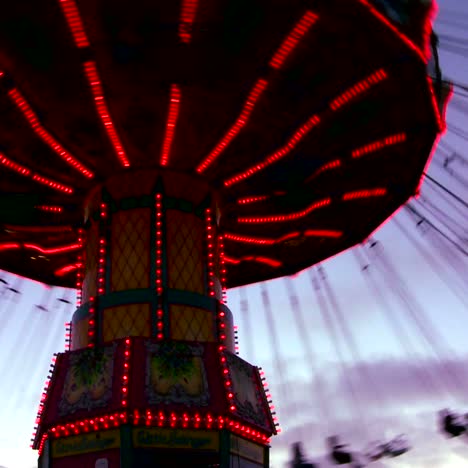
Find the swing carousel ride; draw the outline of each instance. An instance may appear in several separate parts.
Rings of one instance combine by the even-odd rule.
[[[241,0],[234,2],[205,0],[157,1],[22,0],[4,5],[0,21],[1,195],[0,268],[44,284],[77,289],[77,307],[69,327],[68,350],[55,356],[39,408],[33,442],[41,467],[149,466],[173,467],[182,466],[269,466],[269,444],[278,427],[263,371],[236,355],[234,318],[226,303],[226,290],[297,273],[362,242],[400,207],[416,195],[439,134],[444,130],[444,109],[450,87],[443,82],[431,42],[431,2],[411,2],[403,15],[392,2],[362,0],[292,1]],[[11,295],[16,287],[2,281]]]

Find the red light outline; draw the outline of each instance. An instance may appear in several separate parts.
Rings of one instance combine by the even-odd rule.
[[[42,125],[34,111],[24,97],[17,88],[13,88],[8,93],[9,96],[13,101],[18,109],[23,115],[30,125],[36,135],[54,151],[60,158],[87,178],[93,178],[94,174],[70,154]]]
[[[59,0],[60,5],[63,13],[67,22],[70,32],[71,32],[76,45],[78,48],[82,48],[89,47],[90,44],[85,31],[79,11],[76,4],[74,0]]]
[[[256,103],[268,85],[268,81],[259,78],[250,92],[246,100],[239,116],[235,122],[216,146],[198,166],[195,170],[199,173],[203,173],[221,154],[240,131],[247,123],[254,108]]]
[[[288,141],[286,144],[263,160],[263,161],[256,164],[245,171],[234,176],[224,182],[224,186],[228,187],[233,185],[252,176],[254,174],[262,170],[266,167],[278,161],[288,155],[309,132],[320,123],[320,118],[318,115],[314,115],[308,119],[306,123],[299,128]]]
[[[35,207],[35,208],[42,211],[55,213],[59,213],[63,212],[63,207],[61,206],[43,205],[39,205]]]
[[[182,0],[181,12],[179,22],[179,28],[178,32],[180,41],[187,44],[191,42],[192,29],[196,14],[198,4],[198,0]]]
[[[166,166],[168,163],[172,142],[174,137],[176,124],[180,106],[181,94],[179,87],[177,85],[173,84],[170,91],[170,101],[167,119],[165,134],[162,149],[161,157],[160,162],[161,166]]]
[[[26,243],[0,243],[0,251],[7,250],[14,250],[22,248],[33,250],[45,255],[52,255],[70,252],[82,247],[78,244],[73,244],[65,246],[53,248],[44,248],[36,244]]]
[[[309,214],[313,211],[322,207],[330,205],[331,201],[331,198],[326,198],[319,201],[313,203],[303,210],[293,213],[285,215],[275,215],[260,217],[238,217],[238,223],[270,223],[283,222],[295,220],[305,216]]]
[[[124,148],[121,142],[112,120],[110,114],[104,95],[104,92],[95,61],[88,61],[83,63],[84,71],[89,84],[95,102],[95,106],[99,116],[104,126],[106,132],[113,146],[119,160],[123,167],[129,167],[130,163],[128,159]]]
[[[207,251],[207,259],[208,281],[208,294],[211,298],[215,296],[214,271],[214,237],[213,233],[212,220],[211,209],[207,208],[205,211],[206,240],[207,244],[206,253]]]
[[[261,238],[239,235],[231,233],[224,233],[224,238],[231,241],[236,242],[267,246],[272,246],[294,238],[299,238],[303,236],[308,237],[324,237],[337,238],[343,235],[343,231],[331,230],[314,230],[310,229],[303,232],[297,231],[287,234],[276,239],[268,238]]]
[[[371,88],[373,86],[388,78],[387,72],[382,68],[380,68],[367,77],[362,80],[348,89],[337,97],[331,102],[329,106],[334,112],[346,104],[350,101]]]
[[[424,63],[428,63],[428,58],[420,48],[410,39],[397,28],[390,20],[377,10],[374,6],[370,4],[369,0],[357,0],[362,4],[379,20],[383,23],[395,33],[403,42],[419,56]]]
[[[78,230],[78,236],[77,241],[80,246],[80,250],[77,257],[78,262],[77,263],[79,266],[77,270],[76,277],[76,297],[77,307],[80,307],[82,302],[82,290],[84,274],[85,273],[83,260],[84,256],[84,229],[80,228]]]
[[[277,268],[282,267],[283,263],[279,261],[274,259],[261,256],[246,256],[239,258],[235,258],[224,256],[227,263],[235,264],[236,265],[242,262],[247,261],[251,261],[268,265],[272,267]]]
[[[82,267],[82,263],[79,262],[77,263],[63,266],[56,270],[55,270],[54,274],[59,277],[64,276]]]
[[[125,409],[123,412],[111,413],[87,419],[83,419],[52,426],[50,429],[50,435],[52,439],[60,438],[72,434],[78,434],[94,432],[107,429],[111,427],[118,427],[123,424],[130,424],[134,427],[141,426],[152,426],[172,428],[179,426],[183,428],[190,428],[203,430],[208,429],[221,429],[225,428],[244,437],[267,446],[270,442],[270,439],[265,432],[254,427],[231,418],[219,415],[212,415],[208,413],[204,415],[204,427],[201,427],[202,423],[202,418],[199,413],[191,414],[187,411],[178,413],[171,411],[172,412],[157,411],[152,409],[140,408],[128,414]]]
[[[243,197],[238,199],[237,202],[238,204],[242,204],[242,205],[246,204],[250,204],[258,202],[264,201],[270,198],[270,196],[268,195],[260,195],[262,196],[257,196]]]
[[[222,288],[222,302],[227,305],[227,274],[225,258],[224,236],[220,235],[218,237],[218,241],[220,256],[219,254],[220,270],[220,280]]]
[[[162,340],[164,337],[164,314],[161,297],[163,290],[162,249],[163,245],[162,220],[162,215],[163,211],[162,204],[162,194],[158,192],[155,196],[156,226],[155,224],[156,234],[156,266],[155,264],[156,272],[156,279],[155,286],[158,297],[158,303],[156,313],[156,336],[158,340]]]
[[[314,14],[312,11],[308,10],[296,24],[292,30],[285,39],[269,62],[269,66],[275,69],[280,69],[287,58],[297,46],[299,42],[312,26],[318,19],[318,15]]]
[[[369,198],[383,196],[387,195],[388,192],[386,188],[376,188],[372,189],[364,189],[345,193],[342,197],[342,201],[348,201],[358,199]]]
[[[352,158],[358,158],[370,153],[378,151],[386,147],[405,142],[407,139],[406,133],[403,132],[391,135],[379,140],[377,140],[353,150],[351,154]]]
[[[106,279],[106,265],[107,245],[105,237],[101,236],[99,240],[98,260],[97,285],[97,295],[99,296],[105,294],[106,285],[105,277]],[[104,224],[108,214],[108,208],[106,203],[101,202],[100,207],[100,219]]]
[[[65,193],[69,194],[73,193],[73,189],[43,176],[33,173],[30,169],[15,162],[6,157],[3,153],[0,152],[0,164],[13,170],[21,175],[28,177],[37,182],[54,189]]]
[[[427,76],[427,81],[431,99],[432,106],[434,110],[435,114],[436,121],[438,128],[439,132],[441,132],[445,131],[446,127],[445,119],[442,116],[438,105],[437,100],[434,89],[433,82],[430,76]],[[447,102],[448,104],[448,99]]]
[[[340,159],[336,159],[325,164],[318,169],[310,176],[305,180],[305,183],[307,183],[322,173],[328,170],[334,169],[338,167],[341,167],[342,163]]]

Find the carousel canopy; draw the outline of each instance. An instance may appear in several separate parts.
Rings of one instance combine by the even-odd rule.
[[[363,240],[418,190],[419,183],[442,123],[431,81],[427,78],[428,2],[415,2],[418,21],[404,21],[398,2],[357,0],[304,1],[300,0],[178,0],[174,1],[122,0],[20,0],[4,4],[0,21],[0,268],[53,285],[73,286],[79,245],[77,232],[84,221],[83,210],[88,193],[113,174],[145,168],[184,173],[206,180],[219,195],[221,229],[224,233],[229,287],[237,286],[297,272]]]

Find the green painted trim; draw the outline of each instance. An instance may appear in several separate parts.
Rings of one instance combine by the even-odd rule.
[[[120,211],[124,211],[139,208],[151,208],[153,205],[153,200],[152,195],[143,195],[139,197],[129,197],[121,199],[118,202],[114,200],[108,195],[104,201],[109,204],[109,213],[116,213]],[[204,200],[199,206],[194,206],[191,201],[172,197],[165,196],[164,192],[159,186],[154,193],[161,192],[164,198],[166,209],[175,209],[187,213],[191,213],[200,219],[204,219],[204,210],[209,207],[210,201]],[[97,222],[98,222],[100,218],[98,210],[91,213],[90,218]]]
[[[134,453],[132,438],[132,427],[128,425],[121,425],[120,428],[120,436],[121,440],[120,455],[120,468],[134,468],[134,462],[133,451]]]
[[[230,451],[231,439],[229,431],[225,429],[220,431],[220,468],[230,468],[230,462],[231,456]]]
[[[154,289],[146,288],[144,289],[137,289],[114,292],[109,294],[98,297],[96,301],[96,313],[100,313],[104,309],[121,305],[140,303],[148,303],[153,304],[155,308],[158,303],[158,297]],[[220,309],[227,313],[232,313],[226,305],[221,303],[215,298],[193,292],[175,289],[167,289],[161,299],[163,300],[165,305],[176,304],[186,305],[208,310],[214,313]],[[89,314],[89,302],[78,307],[73,316],[73,320],[79,320],[87,318]]]
[[[264,466],[265,468],[269,468],[270,466],[270,446],[265,446],[264,451]]]

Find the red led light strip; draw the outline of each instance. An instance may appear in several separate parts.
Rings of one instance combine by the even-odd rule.
[[[78,9],[74,0],[59,0],[60,5],[69,27],[76,45],[79,48],[84,48],[90,46]]]
[[[248,256],[242,257],[238,259],[226,256],[225,259],[227,263],[235,264],[235,265],[239,264],[244,261],[251,261],[259,263],[262,263],[275,268],[282,266],[282,262],[281,262],[277,260],[265,257],[253,256]]]
[[[81,263],[76,263],[74,264],[66,265],[54,271],[54,274],[59,277],[67,275],[67,274],[80,269],[82,265]],[[77,289],[77,293],[78,295],[78,291]]]
[[[29,243],[23,243],[25,244],[17,243],[2,243],[0,246],[0,251],[5,250],[13,250],[23,248],[33,250],[45,255],[51,255],[65,253],[76,250],[80,248],[80,244],[73,244],[65,246],[53,248],[44,248],[38,245]]]
[[[130,357],[131,359],[131,342],[130,338],[126,338],[124,342],[125,346],[124,349],[124,359],[122,376],[121,393],[122,394],[121,399],[121,404],[124,408],[128,405],[129,387]]]
[[[162,194],[158,193],[155,197],[156,221],[156,282],[155,286],[158,297],[157,315],[156,319],[157,333],[157,337],[160,341],[164,337],[163,332],[164,327],[163,320],[164,313],[163,313],[161,296],[163,292],[163,285],[162,280],[163,276],[162,267]]]
[[[445,121],[442,117],[437,100],[434,89],[432,78],[428,76],[427,81],[430,93],[432,105],[434,110],[439,131],[441,132],[445,131],[446,127],[446,125]],[[449,99],[447,99],[448,103]]]
[[[50,431],[51,437],[55,439],[74,434],[88,433],[119,426],[129,422],[134,426],[139,425],[165,427],[192,427],[196,429],[211,429],[215,428],[220,429],[227,428],[233,432],[240,434],[249,439],[263,444],[267,444],[271,441],[266,434],[248,425],[227,417],[217,416],[207,413],[203,417],[196,413],[192,415],[185,412],[180,414],[173,412],[168,413],[161,411],[156,411],[149,409],[144,410],[137,410],[129,415],[125,412],[115,413],[88,419],[84,419],[59,425],[53,426]]]
[[[9,250],[21,249],[21,244],[17,243],[13,243],[9,242],[11,243],[1,243],[0,246],[0,251]]]
[[[343,231],[329,230],[307,230],[302,233],[298,231],[287,234],[281,237],[276,239],[268,238],[261,238],[245,236],[229,233],[225,233],[224,236],[227,239],[231,241],[250,244],[270,246],[287,241],[288,240],[301,237],[301,236],[310,237],[324,237],[337,238],[343,235]]]
[[[220,257],[219,259],[220,263],[220,279],[222,290],[222,302],[227,305],[227,281],[226,274],[227,274],[225,258],[224,241],[223,236],[219,236],[218,241]]]
[[[35,133],[62,159],[75,169],[88,178],[94,177],[94,174],[71,155],[42,125],[34,112],[25,99],[17,89],[13,88],[7,93],[27,120]]]
[[[320,174],[329,170],[337,168],[341,166],[341,160],[337,159],[325,164],[318,169],[310,176],[305,180],[305,183],[309,182]]]
[[[219,348],[220,361],[223,375],[224,379],[225,390],[230,412],[235,412],[236,410],[235,402],[234,397],[234,393],[232,387],[232,381],[229,368],[227,364],[227,360],[223,351],[224,351],[225,347],[221,350],[221,345]]]
[[[295,48],[303,37],[309,30],[313,24],[317,21],[318,17],[317,15],[310,11],[306,11],[306,12],[283,42],[270,61],[269,64],[273,69],[280,69],[286,59]]]
[[[276,433],[280,433],[281,432],[281,428],[279,426],[278,419],[276,416],[275,406],[273,404],[270,391],[268,387],[268,384],[266,380],[265,373],[262,369],[263,368],[257,368],[259,373],[259,376],[265,391],[265,393],[269,407],[273,422],[275,426]]]
[[[423,51],[413,42],[405,35],[386,17],[381,13],[367,0],[357,0],[362,4],[377,18],[389,28],[408,46],[421,58],[424,63],[427,63],[427,58]]]
[[[63,207],[59,206],[41,205],[37,206],[35,208],[42,211],[55,213],[59,213],[63,212]]]
[[[353,158],[358,158],[362,156],[370,153],[375,152],[386,147],[394,145],[400,143],[405,142],[407,138],[405,133],[399,133],[387,137],[383,139],[376,141],[361,147],[351,152]]]
[[[160,162],[161,166],[166,166],[168,163],[170,151],[175,132],[176,123],[180,105],[181,95],[180,88],[176,85],[172,85],[170,93],[170,102],[168,114],[165,134]]]
[[[57,356],[55,353],[49,368],[49,371],[44,387],[41,397],[38,410],[35,421],[35,425],[34,430],[31,441],[32,443],[31,448],[33,448],[38,432],[41,423],[45,405],[49,395],[51,378],[54,373],[56,364]],[[43,436],[39,449],[42,450],[43,445],[45,441]]]
[[[95,319],[95,297],[90,297],[89,300],[89,310],[88,331],[88,347],[94,347],[95,329],[95,324],[96,326]]]
[[[6,167],[15,171],[20,174],[30,178],[35,181],[56,190],[69,194],[73,193],[73,189],[69,187],[42,176],[35,174],[29,169],[7,158],[4,154],[0,153],[0,163]]]
[[[218,144],[196,169],[198,173],[204,172],[219,156],[227,147],[234,138],[247,123],[256,103],[267,87],[268,83],[265,79],[259,79],[255,84],[248,97],[238,118]]]
[[[212,225],[212,221],[211,210],[208,208],[205,213],[206,232],[207,240],[207,258],[208,280],[208,292],[209,296],[214,297],[215,295],[214,270],[214,239]]]
[[[187,44],[191,42],[191,37],[193,24],[196,14],[198,4],[198,0],[183,0],[182,3],[180,18],[179,27],[179,38],[182,42]]]
[[[105,270],[106,264],[105,266],[106,254],[106,242],[104,237],[101,237],[99,241],[98,269],[98,287],[97,291],[99,296],[105,293]],[[100,208],[100,216],[101,220],[105,220],[107,217],[107,206],[105,203],[101,203]]]
[[[285,215],[277,215],[261,217],[238,217],[238,223],[268,223],[283,222],[295,220],[305,216],[309,214],[313,211],[320,208],[330,205],[331,201],[330,197],[322,200],[315,202],[305,209],[298,212]]]
[[[267,195],[263,195],[261,196],[255,196],[239,198],[237,201],[238,204],[250,204],[258,202],[264,201],[270,198],[271,197]]]
[[[385,188],[375,188],[377,189],[363,190],[355,191],[346,193],[342,196],[343,201],[347,201],[356,199],[369,198],[374,197],[383,196],[387,194],[387,189]]]
[[[129,167],[130,163],[116,130],[113,122],[110,116],[109,110],[105,101],[102,85],[97,69],[95,61],[88,61],[83,64],[85,73],[93,95],[97,111],[103,123],[108,136],[111,141],[118,158],[123,167]]]
[[[347,90],[342,94],[336,98],[330,103],[330,107],[334,112],[346,104],[350,101],[369,89],[373,86],[388,78],[387,72],[382,68],[381,68],[369,76]]]
[[[316,126],[320,123],[320,118],[316,115],[314,115],[301,127],[294,134],[284,146],[269,156],[264,160],[251,167],[245,171],[232,177],[224,182],[224,186],[228,187],[250,177],[254,174],[262,170],[266,167],[274,163],[283,158],[292,151],[303,138]]]
[[[82,290],[84,275],[84,262],[83,264],[84,254],[83,250],[84,248],[84,231],[81,227],[78,230],[78,243],[80,248],[77,259],[78,261],[77,266],[78,266],[77,270],[76,279],[76,295],[77,307],[80,307],[82,302]]]

